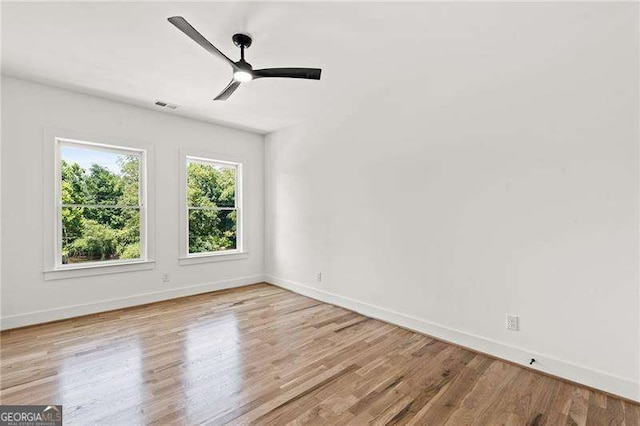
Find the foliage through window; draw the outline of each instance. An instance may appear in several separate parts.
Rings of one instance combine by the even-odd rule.
[[[197,254],[219,252],[239,249],[239,218],[240,212],[239,208],[237,187],[239,179],[239,164],[187,157],[186,171],[187,175],[186,183],[188,235],[188,254]]]
[[[64,265],[111,261],[125,261],[145,258],[141,224],[144,219],[143,202],[143,187],[141,179],[144,157],[142,151],[58,139],[59,159],[58,169],[59,173],[59,244],[58,263]]]

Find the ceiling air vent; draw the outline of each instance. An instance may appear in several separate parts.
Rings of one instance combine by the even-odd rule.
[[[166,102],[158,100],[156,100],[155,103],[156,106],[160,106],[161,107],[170,109],[175,110],[179,107],[179,105],[173,104]]]

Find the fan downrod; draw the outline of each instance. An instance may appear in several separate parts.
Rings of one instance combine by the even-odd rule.
[[[245,48],[249,48],[251,46],[252,42],[252,38],[248,35],[240,33],[238,33],[233,35],[232,39],[235,45],[243,49]]]

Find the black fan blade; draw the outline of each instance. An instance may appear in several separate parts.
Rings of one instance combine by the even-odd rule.
[[[321,69],[309,68],[271,68],[267,69],[259,69],[253,71],[254,78],[267,78],[271,77],[282,78],[295,78],[319,80],[321,75]]]
[[[217,55],[227,60],[234,69],[237,69],[237,67],[233,61],[225,55],[212,44],[194,28],[181,16],[175,16],[167,19],[168,21],[201,46],[212,54]]]
[[[230,96],[230,95],[234,93],[236,89],[240,86],[240,82],[233,80],[227,85],[227,87],[213,100],[227,100]]]

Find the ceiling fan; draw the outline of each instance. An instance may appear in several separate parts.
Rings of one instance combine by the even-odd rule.
[[[254,79],[261,78],[294,78],[320,80],[321,73],[321,69],[313,68],[278,68],[258,69],[254,70],[250,63],[245,61],[244,50],[250,47],[253,38],[245,34],[237,34],[233,35],[232,39],[235,45],[241,49],[241,59],[235,62],[225,55],[205,38],[182,17],[178,16],[168,18],[168,21],[209,52],[226,60],[231,66],[233,70],[233,78],[226,88],[213,100],[225,100],[244,82],[248,82]]]

